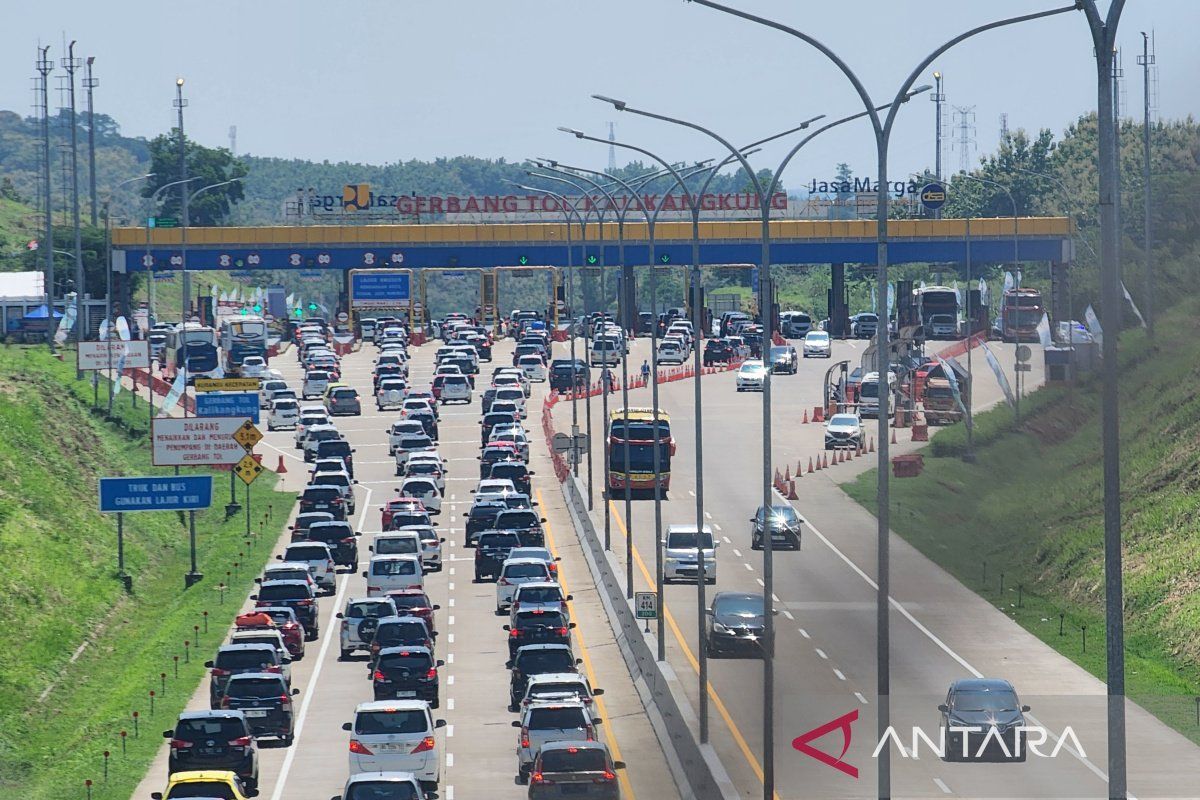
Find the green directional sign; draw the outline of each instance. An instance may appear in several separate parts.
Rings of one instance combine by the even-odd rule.
[[[586,261],[589,266],[598,264],[598,260],[597,256],[593,255],[587,255]]]
[[[528,265],[529,261],[528,257],[524,255],[520,255],[517,260],[519,265],[524,266]]]
[[[175,228],[179,226],[179,221],[177,218],[165,217],[155,217],[151,227],[166,228]]]
[[[659,256],[660,263],[665,264],[669,264],[671,260],[670,254],[664,253]]]

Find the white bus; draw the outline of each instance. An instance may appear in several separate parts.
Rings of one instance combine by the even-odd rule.
[[[219,341],[225,370],[227,375],[235,376],[239,374],[242,362],[247,356],[260,356],[267,360],[267,342],[268,328],[264,318],[247,314],[246,316],[225,317],[221,320]]]
[[[173,373],[184,370],[186,361],[187,381],[190,386],[196,377],[205,378],[219,376],[221,371],[218,355],[216,333],[212,327],[193,322],[178,325],[168,331],[165,352],[165,363]]]

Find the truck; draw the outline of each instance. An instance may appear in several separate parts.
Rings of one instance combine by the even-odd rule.
[[[914,289],[916,307],[926,339],[956,339],[958,332],[958,299],[956,290],[943,286],[930,286]]]
[[[1002,297],[1000,325],[1001,337],[1005,342],[1019,342],[1026,341],[1037,342],[1039,338],[1037,328],[1045,312],[1041,293],[1038,289],[1021,287],[1006,290]]]
[[[944,377],[935,377],[927,380],[924,385],[923,404],[925,418],[930,425],[939,425],[952,424],[962,418],[962,412],[954,398],[954,394],[949,381]],[[963,394],[963,403],[967,403],[967,389],[965,385],[960,384],[960,390]]]

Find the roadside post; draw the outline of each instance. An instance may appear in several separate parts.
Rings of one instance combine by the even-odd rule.
[[[650,620],[655,620],[659,618],[658,597],[657,592],[645,591],[640,591],[635,593],[635,603],[636,619],[645,620],[645,626],[644,633],[651,634],[650,625]]]
[[[246,534],[248,538],[251,534],[251,507],[250,486],[263,471],[263,468],[252,455],[253,448],[264,436],[249,418],[231,436],[245,450],[245,454],[231,470],[245,483],[245,502]]]
[[[185,586],[190,586],[202,578],[196,567],[194,516],[197,509],[209,508],[212,500],[212,476],[144,476],[100,478],[99,486],[99,510],[103,513],[117,513],[118,576],[128,592],[132,592],[132,577],[125,571],[123,513],[138,511],[189,511],[191,540],[191,571],[185,577]]]

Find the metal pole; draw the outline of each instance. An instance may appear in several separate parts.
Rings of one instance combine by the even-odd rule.
[[[124,550],[123,516],[123,512],[117,512],[117,544],[118,566],[118,577],[123,578],[126,573],[125,567]]]
[[[89,170],[90,212],[91,226],[96,227],[98,223],[97,212],[98,214],[96,179],[95,154],[95,124],[93,91],[99,84],[99,80],[92,76],[92,67],[95,57],[86,59],[86,75],[83,84],[87,91],[88,137]]]
[[[248,482],[245,486],[245,509],[246,513],[245,517],[246,521],[246,535],[248,539],[251,533],[251,502],[250,485]]]
[[[935,132],[936,147],[935,152],[935,173],[938,183],[942,181],[943,177],[942,150],[942,130],[943,122],[942,105],[946,98],[942,90],[943,77],[940,71],[933,73],[935,84],[934,95],[930,98],[935,104],[936,113]],[[942,210],[940,206],[933,214],[936,219],[942,219]]]
[[[182,241],[181,253],[182,289],[182,301],[183,315],[180,323],[186,323],[188,316],[187,311],[190,306],[190,277],[187,271],[187,229],[190,225],[189,198],[186,185],[181,187],[182,203],[181,211]],[[177,95],[174,104],[177,109],[179,148],[180,180],[186,182],[188,178],[187,159],[187,146],[184,127],[184,116],[183,109],[188,105],[182,94],[183,78],[177,78]],[[186,402],[183,409],[186,417]],[[187,363],[185,356],[185,368]]]
[[[965,256],[966,266],[967,296],[967,313],[969,324],[968,346],[967,351],[968,393],[965,412],[966,420],[966,449],[963,456],[963,462],[974,463],[976,459],[974,450],[973,399],[975,387],[973,381],[972,354],[973,348],[969,339],[974,333],[974,319],[970,302],[971,292],[970,287],[972,272],[971,237],[971,220],[968,216],[966,220]]]
[[[40,49],[37,68],[41,76],[41,90],[42,144],[44,167],[44,202],[45,224],[44,240],[45,263],[45,293],[47,313],[47,324],[46,341],[52,353],[55,348],[53,318],[53,307],[55,278],[52,205],[52,199],[49,120],[48,115],[48,75],[53,69],[53,63],[48,57],[49,46]]]
[[[1144,231],[1145,289],[1144,303],[1147,334],[1154,339],[1154,269],[1152,243],[1152,224],[1151,211],[1152,207],[1151,136],[1150,69],[1156,58],[1149,52],[1149,36],[1143,31],[1143,53],[1142,57],[1144,94],[1143,113],[1143,197]]]
[[[189,511],[189,532],[190,554],[191,568],[189,572],[185,577],[185,588],[193,585],[201,580],[203,576],[198,570],[197,566],[196,543],[195,520],[195,510]]]
[[[85,281],[82,257],[81,228],[77,158],[77,136],[78,130],[75,99],[75,72],[81,63],[73,56],[75,40],[68,47],[68,55],[63,64],[68,76],[68,96],[71,149],[72,193],[72,214],[74,234],[74,248],[76,295],[76,319],[75,338],[77,343],[84,338],[84,313]],[[83,373],[77,367],[76,380],[82,379]]]

